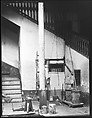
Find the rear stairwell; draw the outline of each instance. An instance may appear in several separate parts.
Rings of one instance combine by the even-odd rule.
[[[6,95],[8,97],[12,98],[12,101],[10,101],[14,103],[17,102],[22,102],[22,93],[21,84],[21,80],[19,74],[19,70],[18,69],[11,66],[3,62],[2,63],[2,93]],[[4,100],[3,102],[5,102]]]

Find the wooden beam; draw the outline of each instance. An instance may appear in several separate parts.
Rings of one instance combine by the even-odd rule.
[[[65,59],[63,58],[59,58],[61,59],[44,59],[47,61],[60,61]]]
[[[40,86],[40,92],[39,96],[40,106],[39,104],[40,110],[43,105],[45,105],[47,106],[47,104],[46,92],[45,87],[45,47],[44,32],[44,6],[42,2],[39,2],[38,5],[38,20],[39,34],[39,72]]]

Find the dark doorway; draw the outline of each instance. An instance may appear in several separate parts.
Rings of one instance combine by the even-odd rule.
[[[81,85],[81,70],[74,70],[75,73],[76,85],[79,86]]]

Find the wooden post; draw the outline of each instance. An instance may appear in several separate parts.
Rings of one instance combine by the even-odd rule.
[[[40,86],[39,99],[40,103],[39,108],[40,106],[40,110],[43,105],[47,106],[46,89],[45,91],[45,47],[44,32],[44,7],[42,2],[39,2],[38,5],[38,20],[39,34],[39,72]]]

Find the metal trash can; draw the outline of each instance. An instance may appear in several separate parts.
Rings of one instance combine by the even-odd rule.
[[[47,106],[43,105],[41,108],[41,112],[40,110],[41,114],[47,114],[48,112],[48,110]]]
[[[25,106],[24,111],[27,111],[27,113],[31,111],[33,111],[32,100],[32,98],[30,97],[26,97],[25,102]]]
[[[54,114],[56,114],[56,104],[49,104],[49,113]]]

